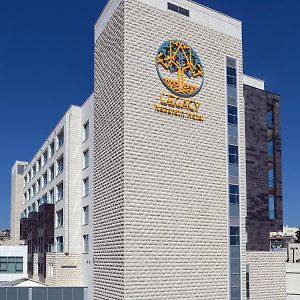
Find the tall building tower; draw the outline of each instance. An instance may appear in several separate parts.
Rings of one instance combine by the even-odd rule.
[[[128,299],[137,298],[160,299],[285,299],[285,287],[284,252],[270,252],[268,231],[280,227],[282,218],[280,174],[276,175],[278,190],[268,186],[273,174],[280,173],[280,145],[276,135],[276,124],[273,128],[274,160],[267,155],[271,129],[266,122],[269,106],[277,107],[278,99],[257,86],[261,81],[243,75],[242,22],[190,1],[110,0],[95,26],[95,120],[94,235],[95,258],[94,275],[95,299]],[[256,128],[252,131],[253,106],[258,105]],[[257,162],[255,171],[250,159],[259,160],[263,148],[263,161]],[[260,188],[253,189],[260,182]]]
[[[12,169],[11,180],[11,214],[10,243],[13,245],[18,245],[21,243],[20,234],[20,216],[23,209],[22,205],[23,185],[24,182],[23,177],[23,172],[27,166],[27,162],[16,161]]]

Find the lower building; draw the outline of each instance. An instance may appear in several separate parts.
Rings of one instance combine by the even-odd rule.
[[[0,284],[15,280],[24,279],[28,277],[27,268],[27,246],[0,246]]]

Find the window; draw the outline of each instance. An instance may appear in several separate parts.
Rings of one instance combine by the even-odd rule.
[[[84,197],[88,196],[89,192],[89,179],[88,177],[84,179],[83,182],[83,197]]]
[[[233,217],[239,217],[239,187],[238,185],[234,185],[230,184],[229,186],[230,208],[230,216]]]
[[[30,188],[30,199],[34,197],[34,188],[32,185]]]
[[[64,195],[63,186],[63,182],[61,183],[60,184],[56,186],[56,201],[62,200]]]
[[[49,202],[50,204],[54,204],[54,200],[55,196],[54,198],[55,193],[54,195],[54,189],[53,189],[49,191]]]
[[[39,178],[36,183],[36,194],[39,193],[39,192],[41,188],[41,179]]]
[[[270,220],[274,220],[275,218],[275,203],[274,196],[270,195],[269,198],[269,218]]]
[[[41,199],[41,205],[45,203],[47,203],[47,194],[44,194]]]
[[[86,141],[89,137],[89,122],[86,122],[83,126],[83,141]]]
[[[267,111],[267,114],[266,119],[267,125],[273,126],[273,109],[271,109]]]
[[[49,182],[51,182],[54,178],[54,165],[52,165],[49,169]]]
[[[84,151],[83,154],[83,169],[87,168],[89,165],[89,149],[88,149]]]
[[[274,188],[274,169],[269,169],[268,172],[268,182],[269,188]]]
[[[273,140],[269,140],[271,141],[268,141],[268,154],[269,156],[273,156],[274,154],[274,149]]]
[[[237,85],[237,75],[236,68],[228,65],[227,68],[227,84],[231,86],[236,87]]]
[[[235,125],[237,125],[237,107],[229,105],[228,106],[228,124]]]
[[[179,13],[188,17],[189,17],[189,10],[185,9],[174,4],[168,2],[168,9],[175,12]]]
[[[16,273],[22,273],[23,271],[23,257],[0,257],[0,274],[3,273],[7,273],[11,274]]]
[[[63,225],[63,209],[62,209],[56,212],[56,227],[62,227]]]
[[[37,161],[36,166],[36,173],[38,173],[40,171],[41,167],[41,159],[40,157]]]
[[[48,277],[54,277],[54,264],[52,263],[48,263]]]
[[[250,266],[248,265],[246,265],[246,299],[249,300],[250,300]]]
[[[64,133],[63,128],[57,136],[57,140],[56,138],[57,142],[57,148],[56,148],[57,150],[63,146],[64,142]]]
[[[48,159],[48,155],[47,150],[43,153],[42,158],[42,166],[43,166],[47,163]]]
[[[47,184],[47,172],[45,172],[42,176],[42,188],[44,188]]]
[[[235,226],[230,226],[230,245],[232,246],[236,246],[240,245],[240,240],[239,227]]]
[[[84,208],[83,206],[83,225],[88,225],[89,223],[89,206],[85,206]]]
[[[238,151],[238,146],[233,145],[229,145],[229,164],[238,165],[239,160]]]
[[[32,179],[32,173],[30,169],[28,173],[29,181]]]
[[[56,248],[57,252],[62,252],[64,251],[63,236],[58,236],[60,237],[56,237],[56,246],[57,246]]]
[[[52,141],[49,146],[49,160],[54,154],[54,141]]]
[[[63,171],[64,167],[64,160],[62,155],[57,161],[56,163],[57,165],[57,176]]]
[[[34,178],[36,174],[36,168],[35,164],[32,168],[32,178]]]
[[[83,235],[83,253],[88,253],[89,251],[89,235]]]

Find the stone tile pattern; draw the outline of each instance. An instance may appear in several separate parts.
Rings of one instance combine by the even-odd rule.
[[[280,96],[252,87],[245,85],[244,92],[246,119],[246,147],[247,169],[247,215],[246,228],[248,237],[247,250],[258,250],[267,251],[270,249],[269,238],[270,231],[282,231],[283,222],[282,205],[282,182],[281,159],[281,145],[280,122]],[[268,186],[268,164],[274,163],[269,158],[268,154],[267,135],[268,130],[266,120],[267,111],[269,106],[274,106],[274,145],[275,149],[274,154],[275,178],[275,220],[269,220],[269,213],[268,196],[270,192]]]
[[[226,299],[228,294],[228,229],[227,128],[225,83],[225,55],[232,56],[242,61],[242,42],[197,24],[191,23],[190,19],[170,11],[162,11],[136,1],[127,0],[122,2],[105,29],[96,41],[95,50],[95,170],[94,186],[95,190],[94,222],[95,226],[95,299]],[[178,38],[190,44],[202,58],[206,74],[206,81],[202,92],[195,98],[202,102],[201,112],[205,114],[207,120],[203,123],[156,112],[152,106],[159,101],[160,91],[167,92],[156,73],[155,61],[156,51],[163,41]],[[239,80],[240,154],[242,252],[245,256],[245,207],[246,187],[245,183],[244,110],[242,80]],[[242,79],[242,63],[238,69],[238,78]],[[125,28],[123,28],[123,5],[125,5]],[[243,279],[245,282],[245,264],[243,260]],[[125,57],[121,57],[124,50],[125,41]]]
[[[95,43],[95,87],[94,94],[95,98],[94,113],[94,207],[94,299],[124,299],[124,9],[122,3],[118,8],[102,33]]]
[[[275,300],[282,300],[286,299],[286,266],[285,262],[286,256],[286,252],[277,252],[251,251],[247,251],[246,256],[247,262],[250,266],[250,300],[262,300],[266,299]]]

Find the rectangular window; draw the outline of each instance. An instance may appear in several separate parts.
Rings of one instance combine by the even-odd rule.
[[[56,248],[57,252],[63,252],[64,250],[63,236],[58,236],[60,237],[56,237]]]
[[[83,141],[86,141],[89,137],[89,122],[86,122],[83,126]]]
[[[49,182],[51,182],[54,178],[54,163],[49,169]]]
[[[269,198],[269,218],[270,220],[274,220],[275,218],[275,200],[273,195],[270,195]]]
[[[227,66],[227,84],[230,86],[236,87],[237,85],[237,75],[236,68],[231,66]]]
[[[62,227],[63,225],[63,209],[62,209],[56,212],[56,227]]]
[[[238,165],[239,161],[238,150],[238,146],[233,145],[229,145],[229,164]]]
[[[41,169],[41,158],[39,158],[37,162],[37,174]]]
[[[62,129],[59,133],[56,138],[56,150],[60,149],[63,146],[64,142],[64,130]]]
[[[246,299],[249,300],[250,300],[250,266],[248,265],[246,265]]]
[[[62,181],[60,184],[56,186],[56,201],[62,200],[64,196],[64,192],[63,183]]]
[[[274,188],[274,169],[269,169],[268,172],[268,182],[269,188]]]
[[[268,141],[268,155],[270,156],[274,156],[274,149],[273,140],[269,140],[271,141]]]
[[[83,235],[83,253],[88,253],[89,251],[89,235]]]
[[[237,122],[237,107],[229,105],[228,106],[228,124],[233,125],[235,125],[239,124]]]
[[[47,172],[43,174],[42,177],[42,188],[44,188],[47,184]]]
[[[240,240],[239,227],[237,226],[230,226],[230,245],[233,246],[239,246],[240,244]]]
[[[230,183],[229,188],[230,212],[230,217],[239,217],[239,186],[237,185],[231,185]]]
[[[83,182],[83,197],[84,197],[88,196],[89,192],[89,179],[88,177],[84,179]]]
[[[43,166],[47,163],[48,159],[48,155],[47,150],[43,153],[42,158],[42,166]]]
[[[49,191],[49,202],[50,204],[54,204],[54,200],[55,196],[54,197],[55,193],[54,195],[54,189],[53,189]]]
[[[40,193],[39,192],[41,188],[41,179],[39,178],[36,183],[36,193]]]
[[[266,119],[267,125],[272,126],[273,126],[273,109],[271,109],[267,111]]]
[[[85,206],[84,208],[83,206],[83,225],[88,225],[89,223],[89,206]]]
[[[189,17],[190,13],[189,10],[185,9],[174,4],[168,2],[168,9],[175,12],[179,13],[185,16]]]
[[[3,273],[7,273],[11,274],[18,273],[22,273],[23,271],[23,257],[0,257],[0,274]]]
[[[51,158],[54,154],[54,141],[50,143],[49,148],[49,158]]]
[[[57,161],[56,163],[57,167],[57,177],[64,169],[64,160],[62,155]]]
[[[88,149],[84,151],[83,154],[83,169],[87,168],[89,165],[89,149]]]

